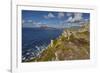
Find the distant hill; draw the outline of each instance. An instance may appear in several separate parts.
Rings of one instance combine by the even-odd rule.
[[[42,25],[42,26],[39,27],[41,28],[48,28],[50,27],[46,25]]]
[[[48,25],[43,25],[38,28],[47,29],[56,29],[58,28],[47,26]]]

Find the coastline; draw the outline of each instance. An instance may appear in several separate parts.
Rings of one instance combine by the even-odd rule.
[[[51,42],[48,46],[46,50],[45,50],[41,53],[40,57],[34,59],[29,62],[37,61],[35,62],[44,61],[53,61],[68,60],[79,60],[83,59],[81,60],[89,59],[90,57],[89,41],[89,27],[88,25],[90,24],[87,24],[78,29],[73,31],[74,30],[71,30],[67,29],[63,31],[62,35],[60,35],[57,39],[53,40],[51,40]]]

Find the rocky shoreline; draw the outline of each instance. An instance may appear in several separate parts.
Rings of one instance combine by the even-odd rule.
[[[46,47],[40,46],[42,47],[40,50],[40,47],[36,46],[37,49],[35,53],[34,53],[31,51],[33,54],[32,56],[31,54],[29,59],[24,61],[25,62],[33,62],[48,61],[54,61],[69,60],[85,60],[90,58],[90,49],[89,45],[90,47],[89,42],[90,42],[89,37],[90,36],[89,33],[89,27],[88,25],[90,24],[86,24],[80,28],[76,30],[75,28],[75,30],[71,29],[65,29],[62,34],[63,35],[61,35],[57,38],[55,40],[51,40],[51,42],[47,47],[45,46]]]
[[[90,47],[89,42],[90,42],[89,37],[89,27],[88,25],[90,24],[86,24],[80,28],[76,30],[70,29],[65,29],[62,34],[61,36],[60,36],[56,39],[55,40],[51,40],[51,42],[48,46],[46,50],[42,51],[41,55],[38,57],[31,60],[30,62],[37,61],[37,62],[42,61],[54,61],[69,60],[82,60],[89,59],[90,57],[90,49],[89,45]]]

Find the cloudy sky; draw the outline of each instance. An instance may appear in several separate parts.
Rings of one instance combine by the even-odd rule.
[[[82,23],[88,22],[90,19],[90,14],[88,13],[84,13],[70,12],[58,12],[44,11],[34,11],[26,10],[22,10],[22,23],[23,27],[32,27],[30,28],[35,27],[39,27],[45,25],[51,27],[58,27],[56,28],[65,27],[78,26],[82,25]]]

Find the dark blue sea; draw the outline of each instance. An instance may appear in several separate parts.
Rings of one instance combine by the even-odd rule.
[[[22,61],[25,62],[23,61],[28,61],[33,58],[39,55],[37,54],[43,49],[44,49],[50,44],[51,40],[53,40],[60,36],[62,34],[63,30],[63,29],[49,28],[22,28]]]

